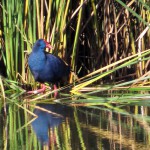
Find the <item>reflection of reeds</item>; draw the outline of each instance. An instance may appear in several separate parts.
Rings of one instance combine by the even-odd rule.
[[[118,147],[123,148],[132,149],[133,145],[135,149],[142,149],[147,150],[150,144],[148,138],[149,140],[149,134],[150,130],[148,120],[147,121],[145,120],[146,116],[149,118],[147,113],[146,115],[146,113],[149,109],[145,107],[142,111],[144,110],[144,117],[142,116],[142,112],[138,114],[137,114],[136,110],[141,111],[139,110],[143,108],[131,107],[124,107],[126,114],[122,114],[115,112],[111,111],[110,109],[106,110],[102,108],[97,109],[91,110],[90,109],[85,111],[81,109],[78,110],[86,115],[86,122],[90,122],[86,124],[85,123],[80,117],[80,127],[83,128],[84,135],[85,140],[84,141],[86,144],[86,137],[88,136],[88,132],[89,130],[90,134],[95,136],[95,141],[97,141],[97,146],[101,146],[103,145],[99,145],[101,140],[102,141],[107,139],[109,142],[110,149],[114,149],[114,147]],[[89,121],[92,120],[94,122],[94,118],[96,119],[95,122],[97,122],[97,125],[96,125]],[[136,111],[132,114],[131,113],[132,111]],[[142,139],[141,142],[139,142],[139,139]],[[141,129],[141,128],[145,130],[141,130]],[[86,131],[85,133],[84,131],[85,129]]]
[[[48,146],[52,148],[60,148],[64,147],[66,149],[89,149],[90,145],[94,143],[94,147],[101,147],[105,146],[104,139],[110,147],[110,149],[113,149],[113,146],[119,146],[123,148],[127,148],[130,149],[134,146],[135,149],[140,149],[144,150],[148,149],[149,145],[150,145],[149,140],[149,134],[150,130],[149,125],[149,109],[146,107],[132,107],[124,107],[124,113],[118,112],[114,112],[110,109],[106,109],[101,107],[92,109],[79,108],[79,107],[74,110],[73,116],[70,116],[70,119],[66,118],[61,125],[53,130],[49,129],[50,140],[53,140],[53,136],[55,133],[55,141],[50,141],[54,143],[52,143]],[[24,108],[24,111],[20,111],[20,107],[16,105],[10,105],[8,109],[9,111],[9,115],[7,119],[4,117],[1,121],[1,125],[0,129],[3,129],[3,146],[7,149],[24,149],[22,148],[29,149],[40,149],[40,143],[34,133],[29,124],[32,120],[32,114],[28,113]]]
[[[100,129],[97,127],[89,125],[90,126],[88,126],[84,124],[85,125],[81,125],[81,127],[90,131],[90,132],[95,134],[96,138],[95,140],[100,141],[98,140],[100,137],[101,141],[102,139],[106,139],[110,141],[111,145],[110,143],[110,149],[114,149],[114,147],[118,147],[119,144],[121,150],[121,147],[126,148],[132,149],[133,145],[135,149],[149,150],[148,149],[149,145],[145,145],[142,143],[137,142],[133,137],[130,138],[124,133],[119,133],[115,131],[113,131],[113,130],[118,127],[114,126],[112,128],[112,132],[111,130],[109,131],[104,129]],[[132,133],[128,133],[128,134],[132,134],[132,136],[134,136],[134,133],[130,132]],[[96,143],[99,144],[99,142]]]

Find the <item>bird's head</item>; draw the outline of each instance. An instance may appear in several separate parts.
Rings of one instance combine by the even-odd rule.
[[[35,51],[39,50],[43,51],[46,49],[44,48],[48,48],[52,49],[52,47],[49,43],[48,41],[47,43],[47,41],[43,39],[40,39],[36,41],[33,47],[34,52]]]

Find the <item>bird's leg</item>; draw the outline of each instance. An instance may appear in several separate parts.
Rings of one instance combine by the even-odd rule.
[[[58,94],[58,90],[57,92],[58,88],[57,90],[57,86],[58,85],[54,84],[54,98],[56,98]]]
[[[52,144],[56,144],[56,136],[54,131],[52,131],[54,130],[50,131],[50,140],[49,142],[52,146]]]
[[[45,84],[41,84],[41,89],[35,90],[33,91],[29,91],[26,93],[31,94],[35,94],[39,93],[44,92],[46,88]]]

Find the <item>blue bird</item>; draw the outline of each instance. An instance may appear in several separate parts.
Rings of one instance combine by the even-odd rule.
[[[30,91],[27,93],[39,93],[45,91],[46,86],[45,88],[44,82],[46,82],[54,84],[54,90],[58,89],[57,88],[57,84],[64,78],[69,76],[70,72],[70,67],[60,58],[49,53],[45,51],[46,48],[50,48],[51,49],[52,47],[48,42],[43,39],[38,39],[40,40],[37,40],[32,49],[32,51],[28,59],[28,64],[31,72],[34,77],[35,81],[42,83],[42,88],[38,90],[34,91]],[[57,94],[58,93],[55,93],[55,97]]]
[[[57,135],[55,133],[55,128],[60,126],[62,123],[67,121],[67,125],[68,123],[68,118],[70,121],[70,119],[73,115],[74,112],[72,108],[64,105],[58,104],[37,104],[33,112],[37,117],[31,124],[34,131],[35,132],[38,139],[43,147],[46,146],[51,147],[51,145],[55,144],[57,148],[56,149],[58,148],[57,145],[58,143],[55,142],[59,139],[57,139]],[[59,131],[62,129],[58,130],[59,137],[60,135],[61,137],[61,132],[59,135]],[[55,150],[55,146],[53,147]],[[50,131],[52,132],[49,132]]]
[[[55,143],[56,141],[55,137],[54,128],[60,125],[65,118],[67,117],[67,113],[69,109],[68,107],[58,104],[38,104],[34,110],[34,115],[35,113],[38,117],[32,122],[32,126],[38,138],[42,145],[47,145],[51,144],[50,141]],[[52,129],[52,131],[51,135],[48,134],[49,129]]]

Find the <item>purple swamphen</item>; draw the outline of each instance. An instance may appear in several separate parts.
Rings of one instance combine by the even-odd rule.
[[[68,77],[70,73],[70,67],[60,58],[49,53],[44,50],[47,48],[52,48],[52,46],[47,42],[43,39],[38,39],[40,40],[37,40],[32,49],[32,51],[28,59],[28,64],[31,72],[34,77],[35,81],[42,83],[42,88],[35,91],[30,91],[27,93],[39,93],[45,91],[45,87],[44,82],[46,82],[54,84],[54,90],[58,89],[56,85],[65,77]],[[57,93],[54,93],[54,94],[56,98]]]

